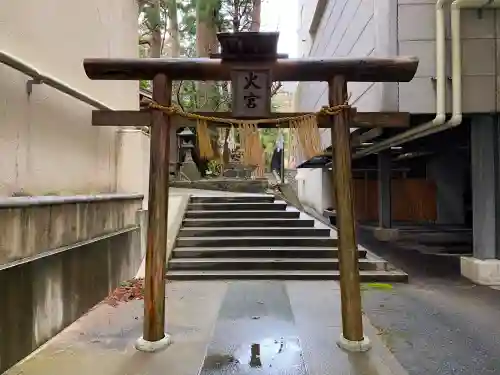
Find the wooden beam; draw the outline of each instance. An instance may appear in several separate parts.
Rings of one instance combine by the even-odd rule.
[[[100,126],[149,126],[151,123],[151,111],[146,110],[138,111],[118,111],[94,110],[92,114],[92,124]],[[409,127],[409,113],[397,112],[387,112],[383,113],[369,112],[355,112],[353,126],[365,128],[383,127],[394,128]],[[192,121],[177,115],[173,117],[171,126],[175,127],[188,125]],[[231,112],[194,112],[197,114],[208,116],[216,116],[222,118],[232,118]],[[328,116],[319,116],[319,128],[330,128]],[[271,113],[270,118],[288,117],[300,115],[305,113]],[[272,124],[262,124],[258,127],[265,128],[271,128],[276,126]],[[228,124],[215,124],[219,127],[228,127]],[[282,126],[289,126],[285,122]]]
[[[363,143],[376,138],[382,135],[383,133],[383,129],[379,128],[373,128],[369,130],[364,132],[358,132],[359,128],[356,132],[352,133],[351,134],[351,147],[355,147],[359,146]]]
[[[110,110],[92,110],[92,125],[99,126],[150,126],[152,122],[152,112],[148,110],[143,110],[139,111],[129,110],[114,111]]]
[[[339,254],[340,285],[341,299],[342,327],[341,339],[338,343],[342,348],[347,349],[346,343],[358,342],[360,350],[364,341],[360,284],[358,253],[356,238],[356,225],[354,211],[354,205],[350,141],[350,114],[344,110],[331,124],[331,142],[334,146],[332,152],[332,157],[334,165],[332,175],[335,187],[335,205],[337,217],[338,236],[339,242],[338,250]],[[347,81],[342,77],[334,77],[329,83],[328,98],[330,106],[338,105],[344,102],[347,97]]]
[[[363,58],[317,58],[279,59],[273,62],[262,63],[260,68],[270,68],[274,81],[326,81],[337,75],[343,75],[347,81],[368,82],[409,82],[415,75],[419,60],[415,57],[403,57],[387,58],[365,57]],[[224,63],[219,59],[199,58],[92,58],[84,60],[83,65],[87,75],[90,79],[103,80],[152,80],[156,74],[163,73],[175,80],[196,80],[209,81],[213,80],[230,81],[230,71],[236,67],[245,68],[244,64],[232,64]]]
[[[165,330],[165,273],[167,256],[166,252],[168,233],[167,235],[168,221],[168,197],[170,165],[169,161],[170,133],[170,117],[157,111],[152,116],[149,179],[148,216],[147,239],[145,266],[144,316],[143,329],[143,339],[150,342],[166,341]],[[154,100],[166,106],[171,104],[172,81],[164,74],[158,74],[153,81],[153,96]]]

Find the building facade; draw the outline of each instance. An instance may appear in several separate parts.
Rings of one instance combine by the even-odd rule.
[[[95,108],[46,84],[28,83],[30,77],[18,70],[0,63],[0,172],[0,196],[124,192],[146,192],[144,164],[144,155],[148,155],[148,137],[140,131],[121,131],[113,127],[91,127],[91,111]],[[82,63],[85,57],[138,57],[137,34],[138,7],[135,0],[38,1],[27,0],[19,2],[3,2],[0,17],[0,38],[3,56],[1,62],[8,57],[20,61],[22,65],[52,78],[113,109],[138,109],[139,88],[137,82],[91,81],[85,74]]]
[[[390,230],[383,234],[394,233],[395,222],[411,224],[427,223],[458,226],[472,229],[472,256],[462,258],[462,274],[481,283],[500,284],[500,231],[496,230],[498,219],[496,213],[500,207],[498,184],[499,178],[498,111],[499,107],[498,86],[500,23],[499,2],[479,0],[300,0],[299,56],[326,57],[357,57],[370,56],[387,57],[399,55],[417,56],[420,61],[415,78],[409,83],[349,83],[350,102],[361,112],[397,111],[410,113],[413,136],[405,129],[383,129],[377,137],[353,146],[354,189],[356,214],[359,221],[376,222],[375,227]],[[304,204],[320,212],[333,205],[330,173],[326,167],[301,169],[298,175],[299,195]],[[314,111],[327,104],[327,86],[323,83],[300,83],[295,98],[297,111]],[[331,146],[330,131],[325,129],[321,133],[322,145],[325,149]]]

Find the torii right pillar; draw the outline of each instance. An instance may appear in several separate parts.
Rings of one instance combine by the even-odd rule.
[[[361,352],[369,350],[371,346],[368,338],[364,336],[363,329],[360,281],[353,200],[353,193],[351,163],[350,130],[350,111],[345,110],[333,117],[331,130],[332,144],[332,157],[334,162],[333,175],[335,187],[335,197],[337,216],[339,256],[342,320],[342,333],[337,344],[342,348],[349,351]],[[342,76],[335,76],[329,83],[329,105],[331,108],[347,103],[347,80]]]

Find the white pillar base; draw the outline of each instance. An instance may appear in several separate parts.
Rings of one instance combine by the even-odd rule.
[[[365,352],[371,349],[371,342],[365,335],[362,341],[352,341],[348,340],[344,337],[342,333],[341,334],[338,341],[337,340],[337,345],[342,349],[351,352]]]
[[[480,285],[493,286],[500,286],[500,259],[491,259],[483,260],[471,257],[461,257],[461,275]]]
[[[166,333],[163,339],[153,342],[145,340],[142,336],[137,340],[135,344],[135,348],[139,351],[151,353],[157,352],[165,349],[172,343],[171,336]]]

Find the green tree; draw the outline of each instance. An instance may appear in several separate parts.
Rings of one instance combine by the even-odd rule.
[[[139,52],[141,57],[159,57],[163,56],[176,57],[208,57],[212,53],[217,53],[219,48],[216,36],[217,32],[246,31],[260,31],[261,10],[262,0],[139,0]],[[232,100],[228,82],[202,82],[185,81],[174,83],[173,92],[173,101],[187,111],[201,110],[208,111],[230,111]],[[266,146],[266,153],[272,153],[272,147],[278,134],[270,129],[262,132],[262,139]],[[229,133],[227,131],[223,149],[224,159],[228,161],[229,153],[227,142]],[[280,90],[281,84],[277,83],[272,86],[272,96]],[[150,81],[142,81],[141,88],[150,89]]]

